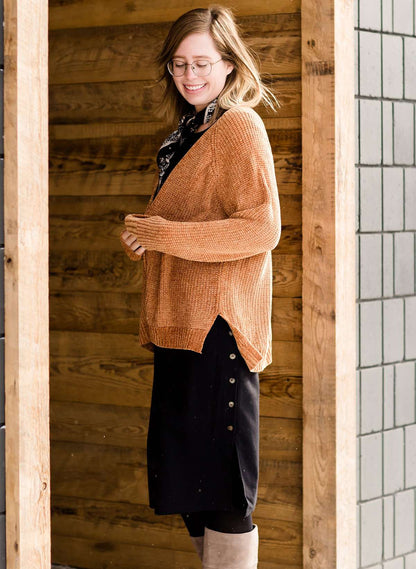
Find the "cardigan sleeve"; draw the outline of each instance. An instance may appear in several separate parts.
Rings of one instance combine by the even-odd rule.
[[[133,214],[126,215],[125,226],[132,233],[136,235],[141,245],[150,250],[155,250],[194,261],[211,262],[232,261],[255,255],[273,249],[280,240],[281,229],[280,208],[272,153],[267,133],[262,120],[256,112],[250,109],[250,113],[244,112],[229,124],[225,120],[218,124],[213,150],[215,171],[217,176],[216,191],[227,218],[206,221],[172,221],[157,215],[145,217]]]

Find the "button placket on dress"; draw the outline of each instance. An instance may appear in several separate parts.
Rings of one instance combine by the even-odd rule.
[[[230,340],[228,356],[230,362],[228,375],[227,380],[226,399],[225,403],[226,407],[226,428],[234,440],[235,434],[236,414],[236,399],[238,378],[236,378],[238,366],[231,364],[231,361],[236,360],[238,352],[236,342],[231,329],[227,330],[230,337]]]

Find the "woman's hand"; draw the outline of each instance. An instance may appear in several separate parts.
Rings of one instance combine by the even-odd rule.
[[[131,260],[139,260],[146,249],[138,243],[136,236],[128,231],[129,230],[124,230],[120,236],[120,240],[123,247]]]

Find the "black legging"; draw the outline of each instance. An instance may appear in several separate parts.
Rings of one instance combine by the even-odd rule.
[[[181,515],[191,537],[196,537],[204,535],[204,528],[206,527],[212,530],[227,533],[243,533],[251,531],[253,528],[252,518],[251,514],[245,517],[237,512],[225,511],[204,511],[200,512],[196,512],[182,513]]]

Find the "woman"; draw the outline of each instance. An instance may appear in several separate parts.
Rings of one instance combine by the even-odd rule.
[[[188,11],[172,25],[158,59],[165,88],[162,106],[167,119],[179,120],[179,126],[163,143],[157,155],[158,171],[151,198],[144,214],[130,214],[125,217],[126,230],[121,235],[122,245],[132,260],[143,258],[144,282],[139,331],[139,342],[154,353],[154,379],[147,445],[149,500],[156,514],[180,513],[205,569],[252,569],[258,566],[258,529],[251,516],[257,500],[259,419],[259,372],[271,363],[272,249],[278,244],[281,229],[280,208],[271,148],[263,122],[253,107],[262,101],[274,109],[278,101],[262,83],[252,55],[242,40],[231,11],[220,6]]]

